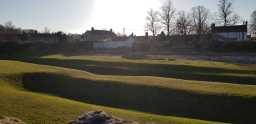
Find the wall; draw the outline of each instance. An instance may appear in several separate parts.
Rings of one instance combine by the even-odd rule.
[[[246,40],[247,38],[247,33],[245,32],[226,32],[222,33],[217,33],[217,35],[219,35],[225,38],[229,39],[238,40],[236,41]]]
[[[124,48],[122,47],[127,48],[132,48],[135,41],[136,40],[132,37],[128,37],[130,38],[126,41],[107,41],[103,42],[105,41],[99,42],[94,42],[93,44],[93,48],[98,49],[109,49],[120,48]]]

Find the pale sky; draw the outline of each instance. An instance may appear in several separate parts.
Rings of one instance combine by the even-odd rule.
[[[44,27],[48,27],[52,31],[57,31],[61,30],[67,33],[82,33],[88,30],[92,27],[96,29],[105,29],[109,30],[111,28],[116,32],[122,33],[124,27],[127,34],[134,33],[138,35],[143,35],[144,33],[145,18],[148,10],[151,8],[158,10],[164,0],[1,0],[0,9],[0,24],[3,24],[7,21],[11,21],[18,27],[29,29],[36,29],[42,31]],[[173,0],[174,6],[177,10],[186,10],[188,13],[193,6],[202,5],[209,9],[213,13],[217,11],[217,0]],[[245,19],[249,20],[251,12],[256,9],[256,0],[234,0],[234,4],[235,12],[237,13]]]

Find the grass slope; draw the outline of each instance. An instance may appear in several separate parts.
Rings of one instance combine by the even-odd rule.
[[[213,81],[237,84],[249,84],[254,85],[256,81],[256,65],[244,65],[224,63],[220,62],[200,61],[195,61],[178,59],[156,60],[131,60],[122,58],[118,56],[107,57],[105,56],[76,56],[68,57],[56,55],[52,56],[48,56],[40,58],[26,60],[35,63],[42,64],[58,66],[76,69],[88,71],[95,74],[102,75],[112,75],[135,76],[153,76],[171,78],[190,80],[205,81]]]
[[[92,74],[80,71],[69,69],[55,67],[49,66],[45,66],[33,64],[14,61],[4,61],[0,60],[0,76],[0,115],[5,116],[10,116],[17,117],[21,119],[30,124],[41,124],[39,123],[50,124],[52,123],[57,124],[61,124],[66,123],[70,120],[74,118],[83,112],[91,110],[104,110],[124,118],[130,119],[138,121],[142,123],[151,123],[168,124],[172,123],[177,124],[210,124],[215,122],[195,120],[196,119],[189,119],[167,116],[162,116],[151,114],[147,114],[143,113],[124,110],[110,108],[108,107],[102,107],[84,103],[74,101],[62,98],[31,92],[25,89],[23,79],[24,74],[29,73],[51,73],[68,75],[72,76],[77,75],[83,77],[91,78],[96,76]],[[38,82],[33,82],[36,84]]]
[[[74,56],[70,57],[66,56],[55,55],[50,56],[31,58],[20,58],[13,61],[0,61],[0,76],[2,80],[6,80],[10,83],[2,83],[4,87],[13,87],[17,90],[24,92],[30,91],[49,94],[82,102],[92,104],[145,112],[167,116],[158,116],[152,115],[153,120],[158,123],[175,123],[178,121],[183,122],[184,118],[177,118],[169,117],[169,115],[180,117],[193,118],[216,121],[236,123],[250,123],[254,122],[256,98],[256,70],[255,65],[243,65],[218,62],[186,60],[169,60],[131,60],[122,58],[118,56]],[[127,117],[144,122],[151,118],[141,113],[140,118],[135,118],[139,115],[134,114],[130,115],[126,114],[122,117]],[[183,123],[194,123],[194,120],[188,120]],[[115,113],[119,115],[120,111]]]

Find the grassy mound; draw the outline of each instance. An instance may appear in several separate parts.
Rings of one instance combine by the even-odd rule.
[[[237,123],[249,123],[254,122],[254,107],[256,103],[256,86],[253,85],[256,70],[254,65],[237,65],[215,62],[179,60],[171,61],[159,60],[155,61],[141,60],[130,60],[117,57],[94,57],[82,56],[73,57],[51,56],[41,58],[25,59],[20,60],[32,63],[4,60],[0,61],[0,80],[1,78],[0,96],[5,99],[0,99],[0,115],[19,117],[26,122],[33,123],[43,122],[48,123],[63,123],[73,119],[78,115],[88,110],[104,110],[119,116],[144,123],[150,123],[152,122],[164,124],[171,123],[210,123],[212,122],[200,121],[191,119],[177,118],[178,117],[195,118],[203,120],[207,120]],[[154,114],[148,114],[115,109],[114,108],[119,108],[150,113]],[[114,107],[112,108],[95,106],[95,105]],[[51,95],[43,95],[37,93],[49,94]],[[55,97],[56,95],[62,98]],[[71,100],[64,99],[65,97]]]
[[[171,123],[184,124],[212,123],[214,122],[202,121],[193,119],[189,119],[167,116],[162,116],[151,114],[147,114],[143,113],[124,110],[110,108],[108,107],[102,107],[94,105],[78,102],[66,99],[53,96],[36,93],[26,90],[25,84],[22,79],[25,73],[37,73],[41,72],[48,73],[72,74],[72,75],[87,76],[91,75],[91,74],[70,69],[58,68],[56,67],[44,66],[27,63],[12,61],[0,61],[1,70],[0,72],[1,76],[0,81],[0,115],[8,116],[17,117],[23,120],[27,123],[41,123],[52,124],[50,123],[61,124],[66,123],[73,119],[82,113],[86,111],[99,110],[103,110],[119,116],[125,119],[125,118],[134,120],[138,121],[142,123],[156,123],[167,124]],[[33,82],[36,84],[39,82]]]

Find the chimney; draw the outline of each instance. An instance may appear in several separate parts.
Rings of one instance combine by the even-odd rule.
[[[91,31],[94,31],[94,27],[93,28],[92,26]]]
[[[113,31],[111,27],[110,32],[114,32]]]

